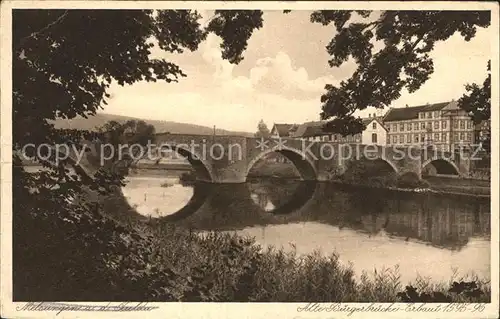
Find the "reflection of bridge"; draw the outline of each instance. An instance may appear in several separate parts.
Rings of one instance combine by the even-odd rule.
[[[374,159],[381,160],[386,163],[399,175],[413,173],[421,177],[423,167],[432,163],[440,172],[446,170],[461,176],[468,174],[470,163],[468,159],[453,157],[448,153],[440,152],[436,153],[414,148],[399,148],[374,145],[340,144],[329,142],[313,142],[294,139],[270,139],[263,142],[260,139],[236,136],[218,136],[173,134],[165,133],[156,135],[156,150],[174,150],[188,159],[196,172],[198,180],[213,183],[241,183],[246,181],[247,174],[254,164],[268,154],[273,152],[277,152],[288,158],[295,165],[303,180],[314,180],[325,181],[345,171],[347,164],[354,159]]]
[[[205,230],[240,229],[260,225],[284,224],[310,221],[336,226],[341,229],[345,227],[364,233],[375,235],[383,230],[389,234],[403,240],[413,239],[429,243],[434,246],[449,249],[459,249],[467,243],[470,237],[488,237],[490,215],[489,200],[479,199],[472,202],[469,197],[433,195],[397,192],[374,188],[370,192],[353,186],[308,182],[297,182],[286,185],[280,182],[273,185],[256,185],[256,189],[243,184],[237,185],[213,185],[201,183],[195,187],[194,196],[185,208],[175,214],[160,218],[158,222],[170,222],[174,221],[193,229]],[[250,196],[257,191],[266,198],[281,199],[275,210],[269,212]]]

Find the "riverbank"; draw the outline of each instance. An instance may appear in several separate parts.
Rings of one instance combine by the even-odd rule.
[[[351,266],[340,263],[340,256],[333,252],[327,256],[316,252],[298,255],[295,250],[289,251],[258,245],[253,238],[218,232],[197,232],[185,227],[140,216],[127,202],[119,188],[112,195],[98,197],[98,204],[88,211],[76,204],[68,214],[55,207],[53,212],[44,211],[45,215],[16,213],[19,233],[16,233],[16,248],[15,299],[64,300],[78,301],[91,299],[97,301],[109,300],[118,301],[130,300],[157,301],[217,301],[332,302],[395,302],[400,301],[489,302],[491,293],[489,281],[475,276],[435,282],[429,279],[416,278],[413,282],[401,282],[398,268],[385,269],[359,274]],[[411,285],[418,293],[405,292],[405,285]],[[56,246],[58,254],[52,254]],[[85,289],[73,289],[84,285]]]
[[[256,243],[254,238],[219,232],[198,232],[156,220],[143,221],[136,225],[141,237],[137,245],[149,246],[156,255],[154,267],[162,269],[169,268],[175,273],[181,275],[163,286],[162,291],[172,291],[181,301],[214,301],[225,302],[229,301],[320,302],[338,301],[349,302],[372,302],[421,301],[425,300],[446,302],[457,301],[470,301],[485,302],[490,299],[490,288],[487,281],[474,276],[463,278],[450,278],[449,282],[434,282],[429,279],[417,278],[412,282],[400,282],[399,268],[380,269],[357,276],[351,267],[340,262],[340,256],[333,252],[328,256],[316,252],[299,256],[295,250],[289,251],[272,247],[264,248]],[[454,281],[456,285],[461,282],[475,282],[470,287],[458,293],[449,293]],[[414,294],[404,288],[408,285],[418,292]],[[150,300],[164,300],[165,295],[147,299]],[[119,198],[115,198],[115,204],[120,202]],[[144,240],[151,237],[152,241]],[[127,206],[124,201],[121,206]]]
[[[189,301],[333,301],[369,302],[422,301],[427,293],[431,301],[489,300],[490,288],[488,282],[475,276],[464,278],[450,278],[449,282],[434,282],[430,279],[416,278],[414,282],[400,282],[399,268],[382,269],[361,275],[354,273],[353,268],[340,262],[340,256],[333,252],[328,256],[316,252],[303,255],[297,254],[296,250],[288,251],[271,247],[264,248],[256,243],[254,238],[240,236],[228,233],[212,232],[198,232],[153,219],[137,223],[141,238],[154,238],[153,242],[141,243],[141,245],[151,245],[151,249],[158,254],[156,259],[159,263],[167,265],[175,272],[192,278],[195,292],[190,290],[196,297],[183,296],[180,300]],[[471,292],[452,293],[448,291],[454,284],[462,282],[474,282],[476,298],[467,297]],[[186,278],[180,276],[172,288],[185,285]],[[407,285],[414,287],[418,293],[410,297],[411,293],[403,289]],[[119,194],[113,205],[120,204]],[[121,201],[121,207],[127,206],[126,201]],[[176,294],[183,295],[186,291],[177,291]]]
[[[428,191],[445,194],[456,195],[461,195],[475,197],[490,197],[490,181],[482,179],[468,179],[438,176],[425,176],[421,187],[414,187],[410,188],[389,186],[379,182],[378,185],[369,185],[367,186],[378,188],[383,187],[394,190],[402,191],[417,192]],[[263,163],[251,170],[248,177],[253,178],[267,178],[300,179],[300,175],[292,163],[280,163],[271,162],[267,163]],[[339,183],[352,184],[346,181],[339,182],[334,180],[333,183]],[[361,183],[355,184],[361,187],[367,185]]]

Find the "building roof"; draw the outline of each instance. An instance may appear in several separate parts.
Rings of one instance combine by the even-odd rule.
[[[300,125],[298,127],[293,135],[295,137],[311,137],[325,135],[336,134],[332,132],[328,132],[323,129],[323,125],[328,121],[315,121],[311,122],[307,122]],[[366,126],[375,120],[385,129],[381,117],[372,117],[370,118],[362,118],[362,123]]]
[[[323,122],[321,121],[314,121],[312,122],[307,122],[302,124],[298,126],[293,136],[296,137],[306,137],[305,134],[309,127],[318,127],[321,129]],[[310,134],[313,132],[312,129],[309,129],[308,134]],[[317,133],[321,132],[320,131],[316,129],[315,132]],[[314,135],[309,135],[308,137],[312,136]]]
[[[290,129],[295,125],[293,124],[274,124],[274,128],[275,127],[277,131],[279,136],[288,136],[289,134]]]
[[[304,133],[300,136],[303,137],[312,137],[319,136],[327,134],[323,129],[322,126],[316,125],[310,125],[312,126],[307,126]]]
[[[372,121],[376,120],[375,121],[383,128],[386,129],[383,122],[383,117],[370,117],[368,118],[362,118],[362,121],[366,128]]]
[[[293,124],[289,130],[289,132],[294,132],[298,129],[299,125],[295,124]]]
[[[389,110],[384,118],[384,122],[396,121],[405,120],[417,119],[420,112],[426,112],[437,111],[441,110],[451,102],[440,102],[442,103],[429,104],[417,106],[410,107],[392,108]]]

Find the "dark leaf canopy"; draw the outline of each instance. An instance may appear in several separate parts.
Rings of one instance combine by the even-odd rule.
[[[338,86],[326,85],[326,91],[321,98],[322,108],[321,119],[336,118],[327,126],[330,130],[341,133],[359,133],[362,128],[352,115],[356,111],[369,107],[382,108],[399,98],[403,89],[413,92],[417,91],[429,78],[433,72],[433,62],[429,55],[437,42],[446,40],[456,33],[460,34],[466,42],[474,37],[478,27],[488,27],[490,23],[490,11],[384,11],[380,12],[358,11],[317,11],[311,14],[311,21],[325,25],[333,24],[337,32],[326,48],[331,58],[328,63],[333,67],[340,66],[351,58],[356,62],[357,68],[351,77]],[[374,43],[380,44],[381,50],[375,51]]]

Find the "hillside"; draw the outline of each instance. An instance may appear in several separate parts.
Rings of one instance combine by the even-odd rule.
[[[154,126],[157,133],[167,132],[181,134],[192,134],[209,135],[213,134],[213,128],[197,125],[169,121],[153,120],[149,120],[110,114],[100,113],[87,119],[79,117],[70,120],[60,119],[53,122],[56,128],[78,129],[87,130],[93,130],[97,127],[101,127],[107,122],[113,120],[119,122],[125,122],[129,120],[142,120]],[[230,131],[220,129],[216,129],[216,135],[236,135],[253,137],[253,133],[246,132]]]

